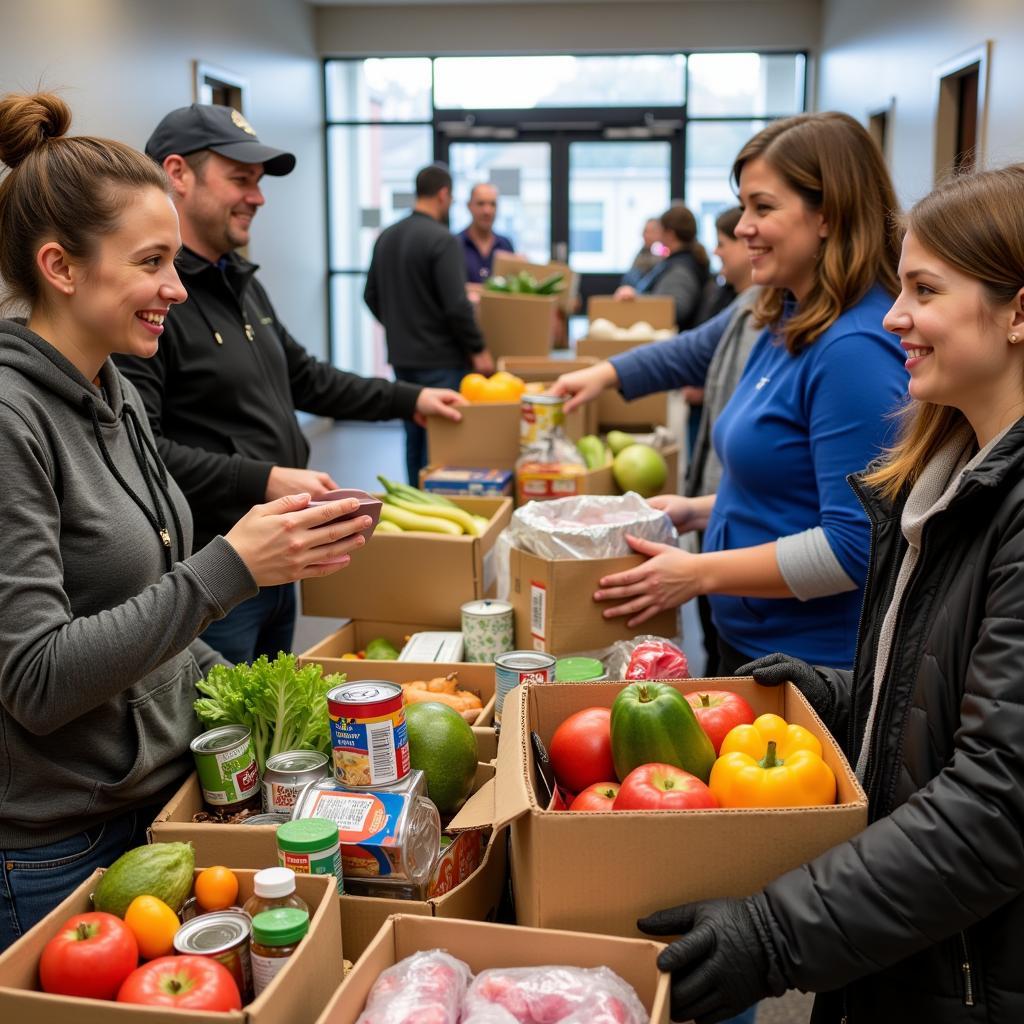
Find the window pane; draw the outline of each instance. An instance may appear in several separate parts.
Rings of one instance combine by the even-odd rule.
[[[334,366],[366,376],[391,376],[387,363],[383,328],[370,313],[363,300],[366,278],[364,273],[352,274],[333,274],[330,279],[331,297],[331,337]]]
[[[414,120],[428,121],[432,118],[431,99],[431,62],[429,58],[373,58],[364,60],[336,60],[325,64],[327,120],[391,121]]]
[[[570,171],[570,265],[578,272],[626,272],[642,244],[644,221],[665,212],[670,202],[670,145],[666,142],[605,142],[571,142],[569,159]]]
[[[763,121],[740,122],[690,122],[687,129],[686,202],[698,220],[700,239],[710,253],[716,244],[715,217],[723,210],[738,203],[729,178],[733,162],[743,145],[768,123]]]
[[[464,108],[488,109],[601,106],[683,105],[685,85],[685,56],[676,54],[584,57],[562,56],[463,57],[439,58],[435,61],[435,105],[441,109]]]
[[[373,244],[380,230],[403,216],[414,204],[415,178],[417,171],[431,162],[433,149],[432,130],[429,126],[390,126],[332,126],[327,129],[328,155],[328,185],[330,197],[330,267],[344,270],[364,269],[368,266]]]
[[[450,218],[452,230],[458,232],[467,226],[470,219],[466,206],[472,185],[486,181],[499,187],[498,208],[494,231],[510,238],[516,251],[525,254],[534,262],[547,262],[551,255],[550,220],[551,173],[549,143],[453,142],[448,151],[454,186],[454,200]]]
[[[689,90],[688,113],[693,116],[735,116],[786,115],[803,111],[804,77],[805,58],[801,55],[761,55],[753,53],[692,54],[689,63]]]

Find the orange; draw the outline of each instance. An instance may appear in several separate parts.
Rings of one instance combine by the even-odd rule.
[[[177,914],[166,903],[154,896],[140,895],[133,900],[125,913],[124,920],[125,924],[135,936],[141,957],[148,960],[174,954],[173,939],[180,925]]]
[[[500,380],[511,388],[515,390],[517,400],[523,393],[526,386],[525,382],[517,376],[506,371],[499,371],[490,378],[492,382]]]
[[[496,374],[486,381],[481,395],[477,400],[482,402],[493,403],[518,402],[521,394],[520,390],[514,380],[500,377]]]
[[[195,880],[195,896],[200,907],[207,911],[223,910],[234,904],[238,894],[238,882],[236,876],[227,868],[220,865],[202,870]]]
[[[487,383],[487,378],[478,373],[471,373],[462,378],[459,390],[461,395],[471,402],[479,401],[483,389]]]

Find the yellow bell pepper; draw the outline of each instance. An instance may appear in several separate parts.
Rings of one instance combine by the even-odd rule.
[[[737,726],[728,733],[722,744],[719,757],[712,768],[708,786],[722,807],[788,807],[832,805],[837,797],[835,775],[822,758],[821,743],[812,733],[773,714],[759,716],[753,724]]]

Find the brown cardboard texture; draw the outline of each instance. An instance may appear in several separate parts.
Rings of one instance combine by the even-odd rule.
[[[516,644],[519,649],[541,650],[559,656],[604,648],[616,641],[632,639],[637,630],[626,625],[626,617],[605,619],[602,613],[607,604],[593,601],[592,596],[601,577],[643,564],[644,558],[638,555],[601,559],[549,559],[513,547],[510,552],[510,600],[515,610]],[[643,633],[670,637],[677,635],[676,610],[663,611],[644,624]]]
[[[463,921],[439,921],[397,914],[386,920],[356,966],[349,973],[317,1024],[354,1024],[360,1017],[373,984],[384,970],[416,952],[440,948],[466,963],[474,973],[493,967],[511,968],[552,965],[564,965],[584,968],[606,966],[631,985],[650,1016],[651,1024],[669,1024],[669,975],[659,973],[655,961],[663,946],[648,939],[638,940]]]
[[[90,897],[103,871],[97,871],[31,930],[0,955],[0,1017],[11,1024],[133,1024],[314,1024],[336,990],[342,978],[342,940],[334,880],[325,876],[298,875],[296,879],[296,893],[309,904],[312,916],[309,931],[280,973],[262,993],[240,1011],[186,1011],[48,994],[38,990],[38,962],[44,947],[70,916],[92,910]],[[254,871],[233,869],[239,881],[239,903],[252,895]]]
[[[552,348],[558,299],[554,296],[547,296],[493,292],[485,289],[481,292],[477,313],[479,325],[487,348],[495,359],[507,355],[540,356],[547,355]]]
[[[671,682],[683,693],[725,688],[743,694],[758,715],[773,712],[810,730],[821,740],[825,759],[837,776],[838,802],[832,806],[806,808],[574,813],[550,811],[539,805],[533,784],[534,760],[529,733],[535,730],[548,745],[555,728],[571,714],[589,706],[610,707],[624,683],[592,683],[519,686],[506,696],[494,791],[481,789],[458,815],[454,824],[466,828],[482,817],[498,827],[511,822],[511,861],[517,920],[523,925],[635,936],[637,916],[698,899],[748,896],[776,878],[862,831],[867,823],[867,799],[838,746],[794,685],[761,687],[746,677]]]
[[[669,416],[668,392],[656,392],[627,402],[616,389],[605,389],[597,399],[597,412],[600,429],[621,428],[631,429],[640,427],[648,429],[653,425],[667,425]],[[577,354],[603,361],[647,342],[638,342],[584,338],[577,343]]]
[[[415,633],[435,629],[420,623],[381,622],[359,619],[350,621],[299,656],[299,665],[312,661],[320,663],[326,673],[346,671],[352,660],[341,657],[347,653],[354,654],[363,649],[375,638],[384,638],[400,651],[410,636]],[[357,659],[370,664],[379,664],[378,660]],[[382,664],[392,664],[390,660]]]
[[[503,893],[507,862],[507,831],[491,832],[480,866],[469,878],[445,894],[426,901],[418,901],[347,895],[339,897],[346,956],[354,962],[389,914],[402,913],[483,920],[495,917]],[[231,825],[192,822],[193,815],[204,808],[197,776],[188,779],[159,813],[150,830],[153,842],[191,842],[195,850],[196,862],[199,867],[227,864],[259,868],[278,864],[274,825]],[[497,752],[493,729],[485,735],[477,734],[479,758],[492,762]],[[495,774],[494,763],[480,763],[474,785],[476,789],[492,787]],[[490,821],[481,821],[479,811],[471,828],[490,828]]]
[[[497,361],[497,368],[512,373],[528,383],[534,382],[550,385],[563,374],[589,368],[597,364],[598,360],[591,358],[563,359],[559,358],[506,356]],[[593,402],[589,402],[575,409],[566,418],[567,433],[575,440],[582,436],[596,433],[598,428],[597,404]],[[577,415],[579,419],[579,434],[575,433]]]
[[[493,547],[498,535],[509,524],[512,508],[511,498],[460,497],[452,500],[467,512],[488,517],[490,523],[481,536],[453,536],[416,532],[398,533],[376,533],[365,547],[353,553],[350,564],[342,571],[331,576],[301,581],[303,614],[381,621],[416,622],[436,628],[461,628],[460,605],[472,600],[493,595],[495,584]]]
[[[629,327],[636,322],[645,321],[655,330],[676,328],[676,314],[674,300],[668,296],[657,296],[639,295],[628,301],[619,301],[610,296],[592,296],[588,299],[587,310],[588,321],[593,321],[600,318],[607,319],[617,327]]]
[[[572,315],[576,310],[580,280],[579,275],[572,271],[567,263],[556,261],[545,263],[532,263],[517,254],[499,251],[494,254],[493,271],[494,276],[511,276],[523,270],[532,275],[539,284],[555,273],[562,273],[562,289],[555,294],[559,307],[568,315]]]

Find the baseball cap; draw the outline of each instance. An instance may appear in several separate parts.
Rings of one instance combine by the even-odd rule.
[[[194,103],[189,106],[173,110],[163,118],[146,143],[145,153],[160,164],[170,154],[186,155],[206,149],[242,163],[262,163],[266,174],[274,176],[288,175],[294,168],[297,159],[293,154],[264,145],[259,140],[254,129],[239,112],[228,106]]]

